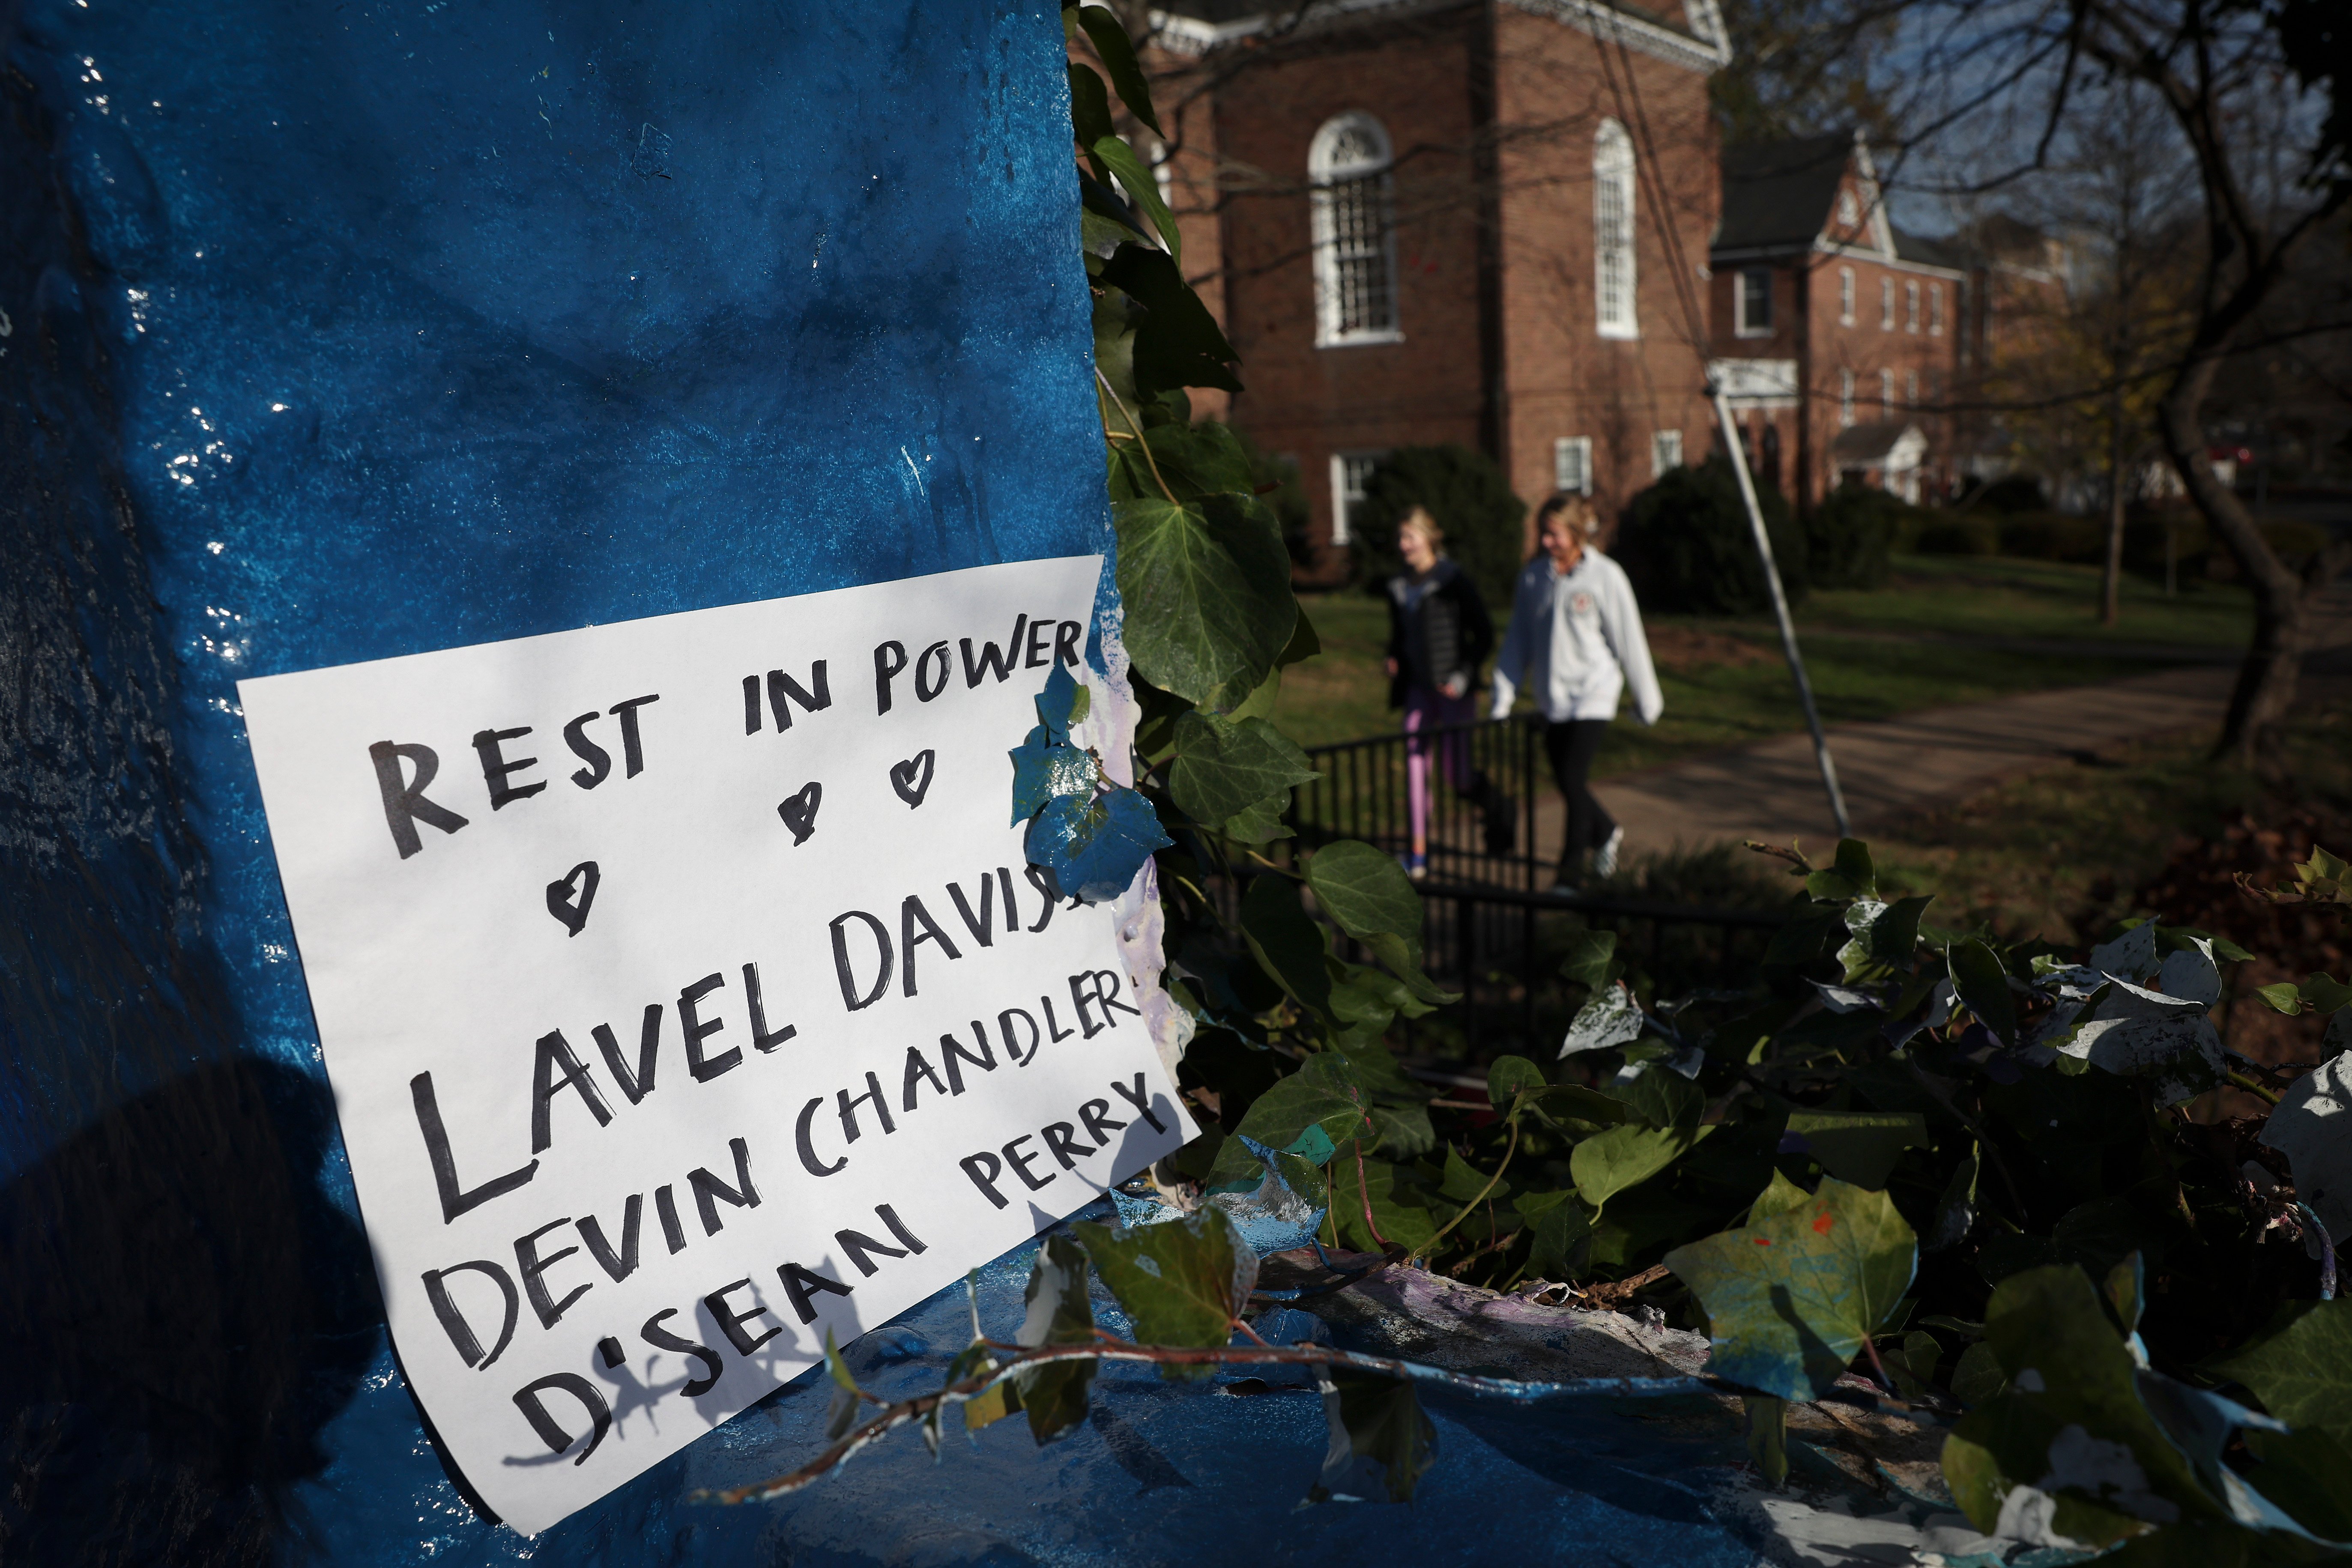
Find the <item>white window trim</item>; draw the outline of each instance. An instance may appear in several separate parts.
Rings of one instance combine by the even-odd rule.
[[[1919,401],[1919,376],[1916,370],[1906,372],[1906,404],[1916,408]]]
[[[1841,381],[1839,419],[1842,427],[1851,427],[1854,423],[1855,374],[1850,369],[1841,371]]]
[[[1882,369],[1879,375],[1881,411],[1883,418],[1891,418],[1894,413],[1895,400],[1895,373],[1891,369]]]
[[[1842,265],[1839,269],[1840,302],[1840,321],[1842,325],[1850,327],[1855,324],[1856,280],[1853,268]]]
[[[1895,280],[1890,277],[1881,276],[1881,315],[1880,331],[1892,331],[1895,328]]]
[[[1673,469],[1684,466],[1683,434],[1679,428],[1654,430],[1651,441],[1653,474],[1654,479],[1662,478]]]
[[[1596,133],[1593,156],[1595,294],[1596,334],[1604,339],[1638,340],[1638,255],[1634,153],[1632,142],[1622,126],[1612,119],[1603,119]],[[1603,243],[1604,196],[1613,196],[1622,216],[1622,240],[1613,247]],[[1611,293],[1608,276],[1612,248],[1622,268],[1622,313],[1612,315],[1606,308]]]
[[[1349,516],[1350,499],[1363,500],[1363,491],[1350,492],[1347,487],[1347,468],[1350,462],[1375,463],[1387,453],[1380,450],[1351,450],[1332,453],[1328,464],[1329,489],[1331,510],[1330,544],[1335,547],[1346,546],[1354,541]]]
[[[1905,289],[1906,303],[1906,323],[1905,330],[1907,333],[1916,334],[1920,331],[1920,300],[1921,291],[1919,283],[1915,279],[1907,281]]]
[[[1773,335],[1774,328],[1771,321],[1772,269],[1766,267],[1740,268],[1734,275],[1735,329],[1737,336],[1743,338],[1764,338]],[[1749,321],[1748,283],[1752,277],[1762,277],[1765,295],[1765,321],[1759,325]]]
[[[1398,343],[1404,340],[1400,325],[1399,279],[1391,205],[1392,143],[1376,118],[1358,111],[1335,116],[1319,129],[1310,147],[1309,163],[1313,264],[1317,312],[1317,347],[1325,348]],[[1331,187],[1339,183],[1376,179],[1375,197],[1381,208],[1381,240],[1387,293],[1388,326],[1343,331],[1339,328],[1339,292]],[[1366,132],[1380,149],[1377,160],[1335,167],[1331,161],[1334,144],[1348,131]]]
[[[1593,493],[1592,438],[1589,437],[1559,437],[1554,441],[1555,489],[1589,496]]]
[[[1930,284],[1930,318],[1929,335],[1934,336],[1943,336],[1945,325],[1945,296],[1943,285],[1938,282]]]

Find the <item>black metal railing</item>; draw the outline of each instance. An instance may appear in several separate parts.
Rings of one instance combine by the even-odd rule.
[[[1528,721],[1499,721],[1383,736],[1307,751],[1321,778],[1297,790],[1288,821],[1305,848],[1342,837],[1360,839],[1403,858],[1415,853],[1414,817],[1421,817],[1425,969],[1463,1001],[1416,1021],[1400,1021],[1401,1046],[1418,1058],[1473,1062],[1510,1052],[1549,1060],[1583,995],[1559,972],[1575,933],[1588,930],[1614,931],[1630,976],[1644,996],[1673,997],[1704,987],[1745,984],[1786,914],[1774,909],[1706,907],[1604,889],[1554,894],[1554,858],[1538,837],[1551,781],[1542,768],[1541,729]],[[1412,811],[1412,775],[1419,763],[1423,809]],[[1341,956],[1364,963],[1371,959],[1340,936]],[[1509,822],[1508,834],[1489,832],[1497,816]]]

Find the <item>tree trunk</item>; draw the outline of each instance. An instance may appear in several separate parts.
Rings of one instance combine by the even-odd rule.
[[[2200,416],[2203,397],[2227,348],[2225,342],[2208,342],[2192,351],[2159,407],[2159,426],[2167,452],[2208,527],[2228,548],[2254,595],[2255,623],[2252,644],[2242,666],[2215,755],[2235,752],[2251,767],[2275,737],[2294,699],[2303,659],[2312,641],[2311,619],[2301,580],[2272,552],[2247,509],[2212,470]]]
[[[2110,479],[2109,513],[2101,599],[2101,623],[2113,627],[2119,620],[2119,584],[2126,522],[2124,397],[2119,382],[2112,399],[2110,412],[2111,426],[2109,475]]]

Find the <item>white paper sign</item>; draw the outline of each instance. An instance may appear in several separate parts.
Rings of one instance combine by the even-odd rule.
[[[1175,1148],[1186,1134],[1106,909],[1057,907],[1030,875],[1011,812],[1011,763],[1053,665],[1080,661],[1101,563],[1089,557],[1016,563],[252,680],[239,686],[278,865],[394,1335],[406,1376],[467,1481],[510,1526],[533,1534],[671,1454],[820,1359],[827,1329],[845,1345]]]

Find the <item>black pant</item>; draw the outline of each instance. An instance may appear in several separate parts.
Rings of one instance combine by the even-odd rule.
[[[1559,873],[1563,880],[1579,880],[1584,869],[1584,853],[1605,843],[1617,826],[1593,795],[1588,784],[1589,771],[1611,721],[1604,720],[1573,720],[1545,723],[1543,740],[1550,764],[1566,803],[1568,823]]]

